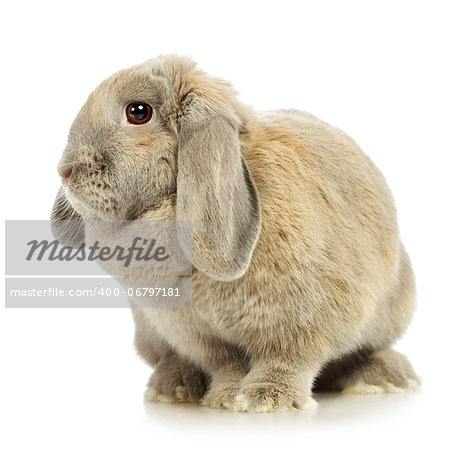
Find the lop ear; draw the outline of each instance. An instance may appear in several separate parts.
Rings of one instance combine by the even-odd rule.
[[[241,153],[239,137],[240,120],[234,113],[200,99],[195,94],[189,94],[184,103],[183,114],[179,121],[177,193],[177,219],[190,221],[192,225],[192,262],[197,269],[215,279],[226,281],[235,279],[243,275],[249,265],[253,251],[259,236],[261,225],[261,215],[258,195],[251,173]]]
[[[51,229],[54,236],[63,246],[78,247],[84,243],[84,224],[82,218],[72,207],[66,197],[62,186],[60,187],[54,203],[51,215]]]

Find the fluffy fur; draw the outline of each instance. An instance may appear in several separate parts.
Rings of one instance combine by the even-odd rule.
[[[417,377],[406,358],[389,347],[405,331],[415,309],[415,288],[410,262],[399,237],[394,203],[384,178],[371,161],[345,133],[304,112],[290,110],[256,113],[239,102],[230,84],[203,73],[190,59],[167,55],[120,72],[103,82],[91,95],[74,122],[59,169],[62,176],[71,167],[73,176],[65,180],[54,207],[53,219],[188,219],[193,226],[193,304],[191,309],[134,309],[137,351],[155,368],[146,398],[161,401],[201,401],[204,405],[236,411],[264,412],[310,407],[312,387],[363,392],[386,392],[417,385]],[[152,105],[156,114],[147,125],[135,126],[126,123],[124,109],[131,101],[144,101]]]

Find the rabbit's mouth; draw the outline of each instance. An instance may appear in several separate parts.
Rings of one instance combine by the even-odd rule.
[[[92,180],[80,176],[77,171],[72,169],[72,173],[68,177],[64,177],[62,181],[66,197],[74,209],[85,219],[94,219],[98,220],[107,219],[112,220],[120,218],[119,204],[119,200],[114,193],[114,190],[104,180]]]

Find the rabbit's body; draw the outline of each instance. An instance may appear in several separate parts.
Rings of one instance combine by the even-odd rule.
[[[411,318],[415,305],[414,281],[408,258],[398,238],[395,210],[389,190],[383,177],[365,154],[343,133],[308,114],[295,111],[264,113],[250,135],[244,155],[255,180],[262,207],[262,231],[247,272],[239,279],[229,282],[216,281],[195,270],[193,276],[193,309],[155,309],[135,310],[181,357],[193,362],[208,373],[228,371],[230,363],[242,366],[243,373],[247,371],[253,357],[275,358],[288,353],[299,365],[307,358],[319,366],[355,351],[368,352],[384,349],[403,333]],[[147,214],[146,218],[160,218],[159,213]]]
[[[268,411],[307,407],[314,380],[319,387],[366,391],[388,391],[411,386],[417,379],[406,358],[388,348],[403,333],[411,319],[415,304],[414,280],[408,257],[399,239],[395,209],[392,198],[383,176],[356,144],[341,131],[306,113],[290,110],[253,114],[230,99],[231,108],[241,116],[239,149],[246,162],[259,199],[260,225],[251,258],[239,275],[221,276],[215,259],[210,262],[196,261],[196,226],[194,222],[194,266],[192,278],[192,309],[133,309],[136,325],[136,343],[139,353],[157,368],[151,380],[148,395],[151,399],[182,401],[201,399],[207,405],[241,411]],[[180,216],[180,191],[185,180],[178,175],[178,192],[170,192],[155,208],[147,209],[138,218],[171,220]],[[198,242],[198,255],[204,255],[203,242]],[[251,218],[258,214],[256,209],[246,220],[251,230]],[[213,101],[217,92],[205,90]],[[227,216],[222,220],[239,221]],[[223,170],[221,178],[230,176]],[[192,209],[199,207],[193,200]]]

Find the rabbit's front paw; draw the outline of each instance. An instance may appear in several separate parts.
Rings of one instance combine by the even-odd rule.
[[[154,401],[166,403],[175,403],[198,402],[203,395],[207,388],[208,383],[208,379],[204,372],[188,362],[184,361],[175,355],[174,357],[167,358],[157,365],[154,372],[151,377],[145,395],[146,401]]]
[[[234,399],[231,409],[238,412],[248,412],[257,413],[270,412],[287,411],[299,409],[310,409],[314,408],[318,405],[312,397],[307,397],[301,399],[298,393],[291,390],[289,387],[279,383],[265,382],[252,382],[243,386],[239,391]]]
[[[223,408],[227,409],[231,409],[233,404],[234,399],[236,395],[239,390],[239,381],[225,381],[213,387],[208,390],[203,398],[202,397],[201,403],[205,406],[218,409]]]

